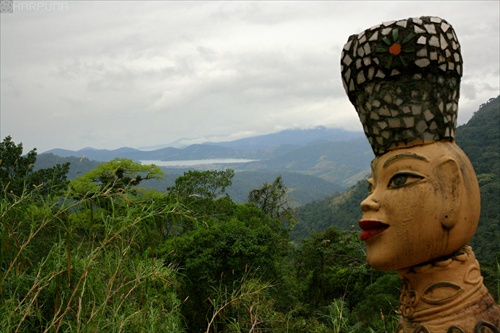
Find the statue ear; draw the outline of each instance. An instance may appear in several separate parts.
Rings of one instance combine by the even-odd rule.
[[[453,228],[458,221],[459,217],[460,207],[462,203],[462,196],[464,195],[463,178],[458,164],[455,159],[448,158],[438,164],[437,168],[438,184],[438,189],[441,193],[442,203],[442,207],[440,219],[443,228],[448,230]]]

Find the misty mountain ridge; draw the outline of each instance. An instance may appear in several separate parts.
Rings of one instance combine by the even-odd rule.
[[[276,133],[256,136],[248,138],[244,138],[231,141],[221,142],[208,142],[203,144],[221,146],[229,148],[242,149],[259,149],[286,145],[303,146],[312,142],[318,141],[339,142],[343,142],[364,136],[363,132],[351,131],[338,128],[328,128],[323,126],[319,126],[312,129],[288,129]]]
[[[273,151],[285,153],[314,142],[345,142],[355,138],[363,137],[363,133],[334,128],[318,127],[313,129],[291,129],[269,134],[240,139],[232,141],[218,142],[208,142],[200,144],[193,144],[182,148],[166,147],[153,150],[142,150],[129,147],[123,147],[112,150],[87,147],[76,151],[56,148],[45,152],[64,157],[86,157],[90,159],[105,162],[117,158],[127,158],[135,160],[157,160],[166,161],[236,158],[249,159],[264,159],[273,157]]]

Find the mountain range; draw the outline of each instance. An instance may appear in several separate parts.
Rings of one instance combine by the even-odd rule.
[[[189,167],[193,169],[209,169],[229,167],[237,171],[254,171],[274,173],[278,171],[295,172],[320,178],[324,180],[345,188],[352,185],[367,173],[369,162],[373,157],[370,147],[362,132],[349,131],[335,128],[318,127],[313,129],[292,129],[270,134],[263,135],[226,142],[209,142],[202,144],[194,144],[183,148],[167,147],[148,151],[125,147],[114,150],[87,148],[76,151],[60,149],[54,149],[43,153],[64,157],[85,158],[100,162],[105,162],[117,158],[126,158],[150,164],[161,161],[187,161],[200,160],[199,164]],[[187,168],[180,163],[176,166],[168,166],[169,171]],[[244,159],[251,162],[241,163],[234,163],[234,159]],[[223,161],[231,158],[233,161]]]
[[[269,134],[240,139],[232,141],[218,142],[208,142],[201,144],[194,144],[182,147],[167,146],[152,150],[142,150],[128,147],[124,147],[113,150],[101,149],[89,147],[75,151],[56,148],[45,152],[64,157],[85,157],[98,161],[107,161],[117,158],[128,158],[136,160],[159,160],[164,161],[187,160],[196,160],[214,158],[224,159],[229,158],[266,158],[273,155],[274,150],[287,152],[296,147],[300,147],[315,142],[343,142],[362,137],[364,133],[335,128],[321,127],[310,129],[291,129]]]

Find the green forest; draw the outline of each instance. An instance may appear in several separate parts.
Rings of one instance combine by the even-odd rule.
[[[360,214],[359,203],[368,190],[364,181],[344,192],[298,207],[291,204],[286,184],[281,176],[270,182],[258,184],[248,193],[246,203],[236,203],[227,193],[235,174],[234,170],[185,171],[163,192],[146,186],[147,182],[163,177],[163,170],[153,165],[142,165],[126,158],[94,165],[92,170],[69,178],[70,163],[35,170],[36,149],[24,154],[22,145],[8,135],[0,144],[0,332],[310,332],[395,332],[400,282],[396,273],[375,271],[366,264],[363,244],[359,239],[357,223]],[[482,214],[478,230],[472,244],[480,262],[486,285],[497,301],[500,295],[500,210],[497,203],[500,192],[499,166],[500,120],[500,96],[483,104],[470,121],[457,129],[457,142],[470,157],[477,172],[482,194]]]

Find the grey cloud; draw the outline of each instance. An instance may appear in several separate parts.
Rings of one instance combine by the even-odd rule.
[[[438,15],[448,19],[458,32],[464,54],[465,65],[460,112],[463,121],[482,103],[498,90],[498,39],[499,3],[490,1],[404,2],[396,6],[391,2],[216,2],[85,2],[69,2],[67,13],[21,13],[2,17],[2,133],[8,132],[28,146],[37,146],[42,150],[62,145],[75,149],[91,145],[101,148],[111,148],[125,145],[134,147],[161,144],[183,138],[220,138],[262,133],[293,126],[335,125],[359,127],[359,121],[343,90],[340,79],[339,58],[341,49],[350,34],[357,33],[375,24],[392,19],[424,15]],[[36,126],[22,123],[25,118],[37,119]]]

